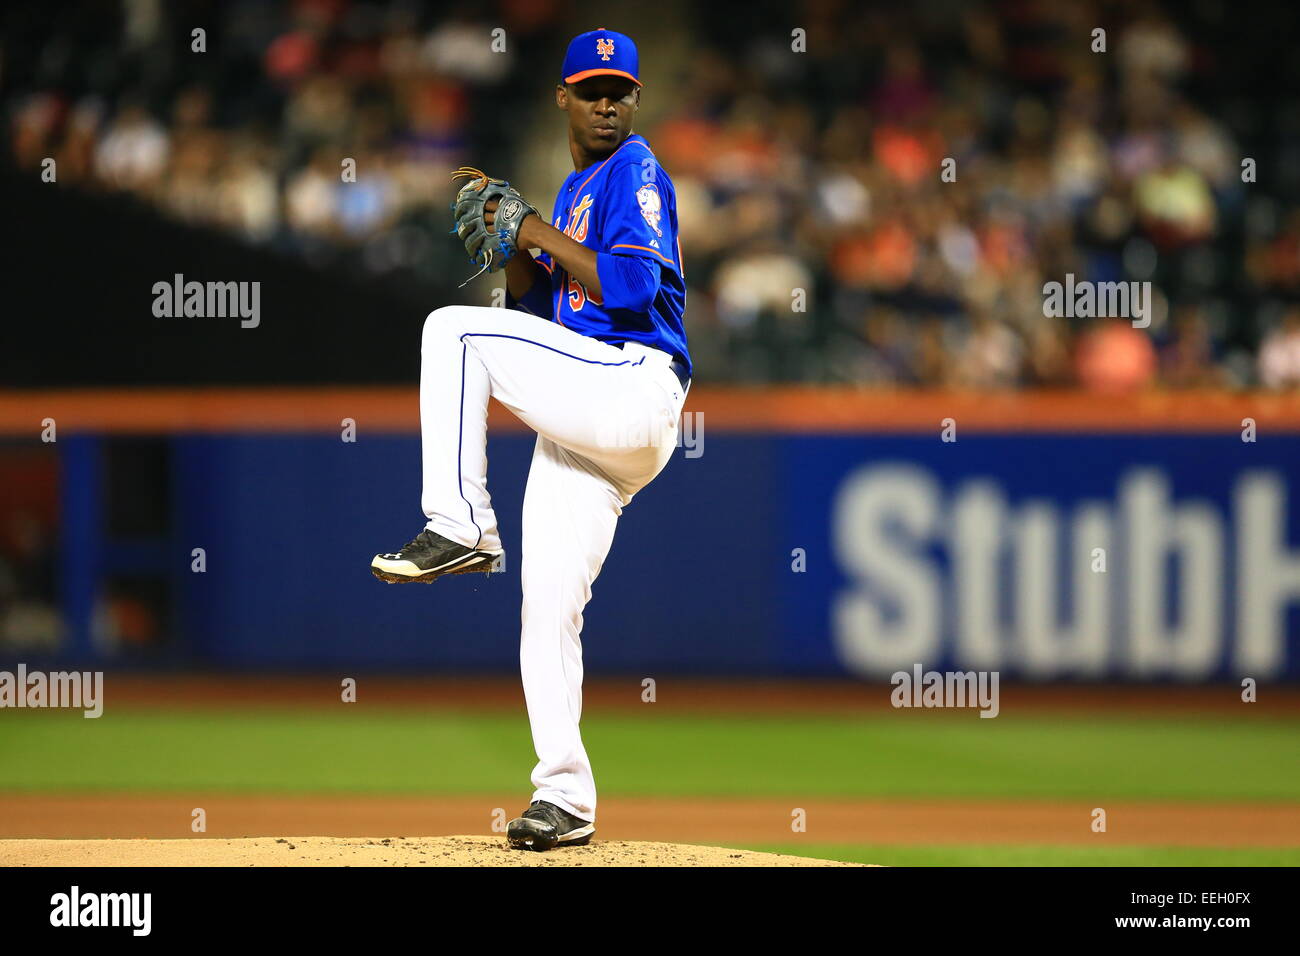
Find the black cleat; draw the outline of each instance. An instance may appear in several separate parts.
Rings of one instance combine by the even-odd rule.
[[[443,575],[476,572],[490,572],[504,551],[475,550],[459,544],[426,529],[402,548],[399,553],[377,554],[371,562],[372,573],[381,580],[392,583],[430,582]]]
[[[508,824],[507,837],[511,846],[518,849],[530,849],[541,852],[559,846],[580,846],[587,845],[595,831],[595,825],[570,814],[553,804],[543,801],[534,801],[522,815]]]

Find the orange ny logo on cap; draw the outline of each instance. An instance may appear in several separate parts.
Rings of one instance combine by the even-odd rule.
[[[609,61],[614,52],[614,43],[612,39],[604,38],[598,38],[596,47],[598,53],[603,61]]]

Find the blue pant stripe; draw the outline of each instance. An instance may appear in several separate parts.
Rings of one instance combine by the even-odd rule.
[[[588,359],[568,353],[536,341],[517,336],[497,333],[472,333],[468,332],[459,337],[463,344],[465,339],[471,337],[486,337],[510,339],[536,345],[556,353],[587,363],[613,367],[627,365],[641,365],[645,359],[644,354],[636,363],[629,359],[616,362],[606,362]]]
[[[458,437],[457,471],[458,475],[458,491],[469,509],[471,522],[479,533],[474,548],[477,549],[482,537],[482,530],[474,519],[473,506],[464,495],[463,490],[462,450],[463,446],[464,404],[465,380],[465,372],[467,353],[467,346],[462,340],[462,360],[460,406],[460,421]]]

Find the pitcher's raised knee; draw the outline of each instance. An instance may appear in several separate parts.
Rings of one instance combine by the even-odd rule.
[[[445,306],[432,311],[425,319],[422,332],[422,349],[437,347],[440,342],[451,342],[456,343],[459,336],[464,330],[464,323],[457,307]]]

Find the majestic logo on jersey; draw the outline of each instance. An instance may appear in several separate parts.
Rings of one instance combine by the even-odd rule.
[[[588,234],[590,213],[593,202],[592,194],[586,194],[572,211],[564,233],[580,243],[584,242]]]
[[[637,191],[636,196],[641,215],[649,226],[658,236],[662,237],[663,233],[659,226],[662,209],[662,200],[655,184],[651,183],[642,186]]]
[[[597,53],[603,61],[609,61],[614,53],[614,43],[612,39],[604,38],[598,38],[596,47]]]

